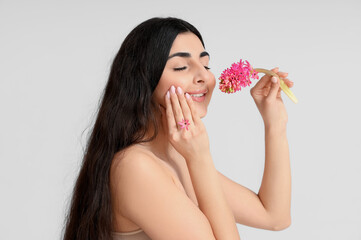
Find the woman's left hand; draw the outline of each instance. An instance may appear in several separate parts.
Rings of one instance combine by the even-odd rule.
[[[273,127],[281,128],[285,128],[288,120],[288,115],[282,100],[281,95],[280,81],[277,77],[276,82],[271,81],[272,76],[268,75],[264,75],[251,90],[251,94],[262,117],[266,128]],[[279,72],[277,67],[271,70],[284,80],[285,84],[289,87],[293,87],[293,82],[286,78],[289,73],[283,72]]]

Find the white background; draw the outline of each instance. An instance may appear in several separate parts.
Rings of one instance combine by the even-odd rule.
[[[223,69],[241,58],[246,59],[255,67],[266,68],[280,67],[280,71],[286,71],[295,83],[293,91],[300,101],[296,105],[284,95],[284,101],[289,114],[288,133],[293,181],[292,200],[292,225],[284,231],[275,232],[238,225],[241,239],[300,239],[361,239],[361,155],[359,150],[361,146],[360,76],[361,32],[361,4],[360,0],[300,1],[173,1],[4,1],[0,0],[0,203],[0,239],[60,239],[66,208],[79,168],[82,152],[99,98],[107,79],[111,62],[125,37],[136,25],[151,17],[179,17],[195,25],[203,35],[207,50],[211,55],[211,71],[218,77]],[[249,88],[229,96],[216,89],[209,107],[209,113],[204,120],[209,133],[213,156],[217,169],[229,177],[257,192],[261,182],[264,160],[264,136],[262,120],[250,95]]]

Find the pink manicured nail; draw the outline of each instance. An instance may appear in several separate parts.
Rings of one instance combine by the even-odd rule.
[[[171,86],[171,91],[174,95],[175,93],[175,87],[173,86]]]
[[[272,77],[271,80],[273,83],[277,83],[277,78],[276,77]]]
[[[177,87],[177,90],[179,94],[182,94],[183,92],[181,88],[179,87]]]
[[[185,94],[187,99],[191,99],[190,95],[187,93]]]
[[[168,99],[169,97],[170,99],[170,94],[168,90],[166,95]]]

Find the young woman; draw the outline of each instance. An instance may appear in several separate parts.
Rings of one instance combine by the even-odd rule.
[[[172,18],[152,18],[140,24],[127,36],[114,60],[95,123],[85,152],[82,166],[75,186],[69,213],[67,217],[64,236],[64,240],[113,239],[239,239],[236,223],[264,229],[281,230],[290,225],[290,207],[291,181],[287,138],[286,134],[287,114],[280,95],[279,81],[272,81],[269,76],[262,77],[252,89],[251,93],[264,121],[265,128],[266,154],[264,176],[258,194],[230,180],[215,169],[210,152],[207,132],[201,120],[205,116],[216,83],[214,76],[208,68],[209,60],[201,35],[194,26],[180,19]],[[288,75],[273,69],[275,73],[284,78]],[[286,83],[290,88],[293,83],[286,79]]]

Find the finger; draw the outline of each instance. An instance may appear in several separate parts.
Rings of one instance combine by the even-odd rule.
[[[281,79],[284,81],[286,85],[290,88],[293,86],[293,82],[291,81],[287,78],[288,74],[287,72],[278,72],[277,74],[280,78]]]
[[[280,87],[277,93],[277,98],[281,98],[281,90]]]
[[[270,91],[267,98],[276,98],[280,87],[279,86],[279,79],[276,77],[272,77],[271,79],[272,83]]]
[[[268,86],[266,85],[269,84],[271,77],[271,76],[267,74],[268,75],[265,75],[255,84],[254,89],[261,89]],[[278,67],[271,69],[271,71],[275,72],[273,73],[277,73],[279,69]]]
[[[184,120],[183,114],[179,101],[178,97],[176,93],[176,90],[174,86],[171,86],[170,97],[172,105],[172,108],[174,116],[176,123],[178,123],[182,121],[183,118]]]
[[[263,91],[262,90],[263,96],[267,97],[271,88],[270,85],[269,87],[265,87],[262,89]]]
[[[270,70],[274,72],[276,73],[279,71],[279,67],[277,67]]]
[[[266,98],[267,97],[270,91],[272,83],[271,79],[269,79],[265,85],[264,85],[263,90],[263,94]],[[285,77],[289,74],[285,72],[276,72],[280,69],[278,67],[271,70],[271,71],[275,72],[281,79],[281,77]],[[277,90],[280,92],[281,90],[282,89]],[[273,77],[271,76],[269,76],[269,78]]]
[[[167,123],[169,132],[174,132],[172,131],[177,130],[177,127],[173,112],[172,107],[171,101],[170,98],[170,93],[169,90],[165,96],[165,103],[166,107],[165,116]]]
[[[272,76],[266,75],[264,75],[255,85],[253,88],[254,90],[258,89],[256,90],[261,89],[267,87],[267,84],[269,84],[270,78]]]
[[[283,80],[285,83],[289,88],[293,87],[294,83],[290,80],[287,78],[283,78]]]
[[[278,72],[277,75],[282,78],[286,78],[288,75],[288,73],[286,72]]]
[[[281,87],[278,88],[277,97],[281,97],[281,89],[282,91]]]
[[[184,119],[188,119],[191,124],[193,124],[193,118],[191,112],[190,107],[189,107],[184,94],[183,90],[179,87],[177,87],[177,93],[180,104],[182,111]]]

